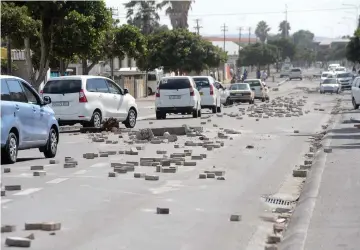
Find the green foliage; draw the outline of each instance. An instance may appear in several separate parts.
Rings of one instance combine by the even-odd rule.
[[[265,21],[260,21],[257,25],[256,30],[255,28],[255,33],[256,35],[260,40],[263,44],[265,42],[268,36],[268,33],[271,29],[267,24]]]
[[[291,60],[294,58],[296,50],[296,49],[295,45],[288,39],[280,38],[279,39],[269,40],[268,43],[269,44],[276,46],[278,49],[279,55],[282,60],[285,60],[287,57],[291,59]]]
[[[180,1],[173,1],[165,0],[160,3],[156,6],[160,9],[164,8],[166,6],[165,14],[169,16],[171,24],[174,30],[175,29],[187,29],[188,27],[188,13],[191,7],[191,5],[194,0]]]
[[[276,46],[269,44],[265,44],[255,43],[257,44],[252,44],[245,47],[240,53],[240,57],[237,63],[239,67],[240,66],[263,66],[268,65],[274,63],[278,60],[278,49]]]
[[[289,33],[291,29],[290,23],[285,20],[283,21],[279,24],[279,31],[281,35],[282,38],[286,38],[289,37]]]
[[[299,30],[292,35],[295,46],[300,49],[308,48],[312,48],[314,47],[313,43],[314,35],[313,33],[307,30]]]
[[[358,28],[355,32],[353,37],[351,37],[350,41],[347,46],[346,49],[346,58],[350,61],[356,63],[360,63],[360,28]]]
[[[7,59],[1,59],[1,74],[8,74],[7,71]],[[13,72],[18,70],[18,66],[14,63],[12,63],[11,66],[11,71]]]

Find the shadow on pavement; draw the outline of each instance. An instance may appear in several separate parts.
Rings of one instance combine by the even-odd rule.
[[[351,144],[345,144],[338,146],[333,146],[330,148],[337,149],[360,149],[360,143],[355,143]]]
[[[343,134],[360,133],[360,129],[358,129],[354,127],[350,128],[344,128],[332,129],[327,132],[330,133],[334,133]],[[349,134],[348,136],[350,136]],[[332,137],[334,137],[333,135]]]
[[[21,162],[30,161],[42,159],[45,159],[42,157],[25,157],[21,158],[17,158],[17,162],[16,160],[17,163]],[[1,165],[11,165],[13,164],[2,163],[1,161]]]

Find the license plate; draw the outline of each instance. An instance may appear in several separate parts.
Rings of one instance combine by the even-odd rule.
[[[168,99],[181,99],[181,96],[179,95],[173,95],[168,97],[170,98]]]
[[[235,94],[238,96],[242,96],[244,94],[239,93],[241,94]]]
[[[52,102],[52,106],[58,106],[56,107],[63,106],[69,106],[69,102]]]
[[[200,92],[201,97],[203,94],[203,92]]]

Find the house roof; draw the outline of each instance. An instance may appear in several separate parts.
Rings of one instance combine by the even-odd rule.
[[[226,51],[228,55],[238,55],[239,47],[239,45],[234,42],[230,41],[225,41],[225,51]],[[223,49],[224,46],[224,42],[222,41],[212,41],[212,44],[215,46],[217,46]],[[241,50],[241,47],[240,48]]]

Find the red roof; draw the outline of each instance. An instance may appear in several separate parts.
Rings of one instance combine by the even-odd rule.
[[[222,37],[205,37],[207,36],[203,37],[205,39],[209,41],[224,41],[224,38]],[[230,41],[238,43],[240,41],[238,40],[240,39],[236,38],[225,37],[225,41]],[[248,43],[249,39],[248,37],[242,37],[241,40],[242,43]],[[250,38],[250,42],[254,43],[258,40],[255,38]]]

